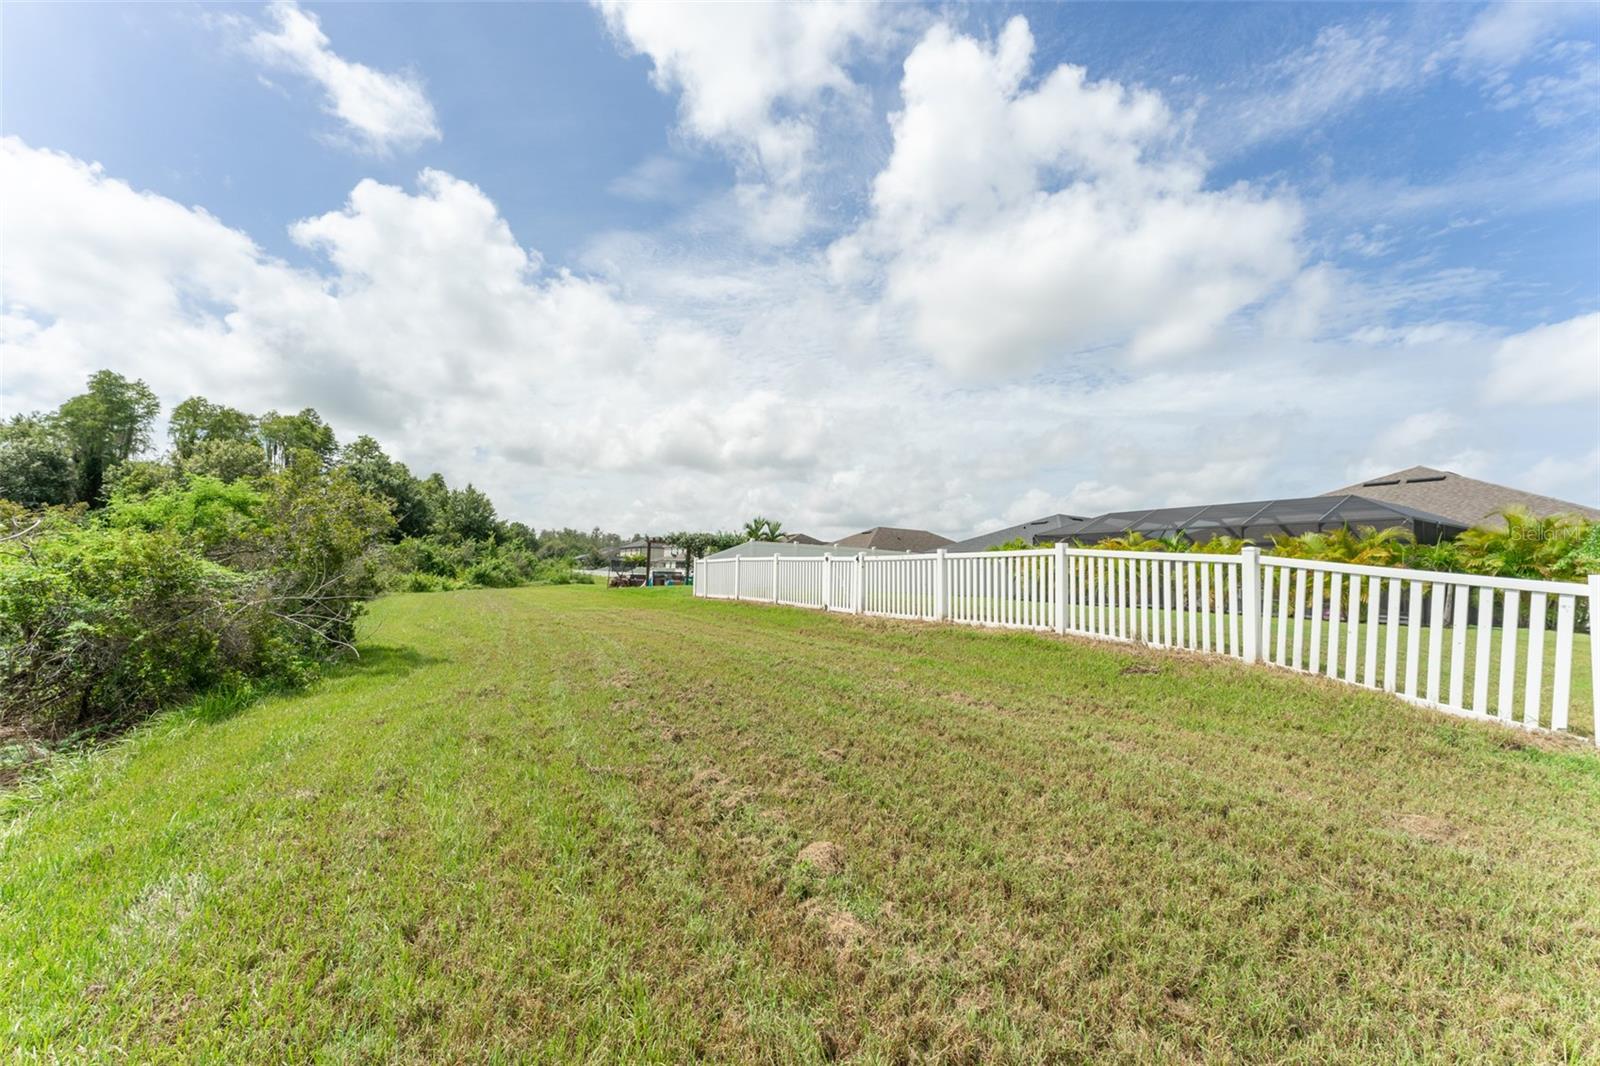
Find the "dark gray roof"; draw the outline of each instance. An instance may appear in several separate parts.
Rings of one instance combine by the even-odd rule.
[[[1272,535],[1287,535],[1371,526],[1378,529],[1399,527],[1411,530],[1419,542],[1431,543],[1463,532],[1467,525],[1434,513],[1356,495],[1248,501],[1107,513],[1078,524],[1069,531],[1047,529],[1034,535],[1034,542],[1072,538],[1089,544],[1135,531],[1153,539],[1182,533],[1193,541],[1205,541],[1215,534],[1262,542]]]
[[[869,548],[906,552],[928,552],[953,543],[947,538],[927,530],[888,527],[875,527],[841,539],[835,543],[838,547]]]
[[[820,557],[831,554],[843,558],[861,554],[871,555],[902,554],[876,549],[848,548],[831,545],[814,545],[797,543],[762,541],[748,541],[705,557],[714,560],[738,557],[753,558],[768,558],[774,555],[789,557]]]
[[[1046,529],[1055,530],[1071,528],[1072,524],[1086,521],[1085,517],[1060,513],[1046,516],[1016,525],[990,531],[949,545],[948,551],[980,551],[1018,539],[1032,542],[1036,534]]]
[[[1329,496],[1353,494],[1431,512],[1467,526],[1499,524],[1498,512],[1514,506],[1542,517],[1560,514],[1575,514],[1593,521],[1600,520],[1600,509],[1462,476],[1453,472],[1421,466],[1416,466],[1323,494]]]

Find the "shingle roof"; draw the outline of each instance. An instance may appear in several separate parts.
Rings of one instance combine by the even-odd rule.
[[[1046,516],[1016,525],[990,531],[955,543],[948,546],[950,551],[981,551],[1020,538],[1031,543],[1035,535],[1046,530],[1071,529],[1071,524],[1085,521],[1084,517],[1061,513]]]
[[[774,555],[792,558],[797,557],[822,557],[830,554],[845,558],[856,554],[879,555],[888,553],[874,549],[855,548],[846,550],[833,545],[822,544],[816,545],[797,543],[762,541],[747,541],[703,558],[713,560],[730,559],[735,557],[752,558],[768,558]]]
[[[834,542],[840,547],[853,547],[897,551],[925,552],[952,544],[948,538],[926,530],[889,527],[875,527]]]
[[[1600,520],[1600,509],[1462,476],[1453,472],[1420,466],[1410,468],[1323,493],[1327,496],[1354,494],[1437,514],[1469,526],[1497,524],[1497,512],[1510,507],[1520,507],[1537,516],[1575,513],[1592,521]]]

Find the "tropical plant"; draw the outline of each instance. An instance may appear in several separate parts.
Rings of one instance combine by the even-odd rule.
[[[1538,517],[1521,508],[1510,508],[1498,513],[1505,523],[1503,527],[1490,526],[1473,528],[1460,535],[1455,542],[1460,563],[1469,572],[1495,576],[1568,580],[1580,580],[1587,574],[1580,566],[1588,560],[1581,550],[1592,534],[1591,525],[1576,516],[1562,515]]]
[[[1203,543],[1197,543],[1192,550],[1199,553],[1221,555],[1233,555],[1240,554],[1245,547],[1249,546],[1249,542],[1240,538],[1219,534],[1213,536]]]
[[[1095,548],[1104,550],[1150,552],[1182,551],[1187,550],[1187,540],[1180,534],[1175,538],[1150,538],[1136,531],[1128,531],[1123,536],[1103,539],[1095,544]]]
[[[1347,527],[1292,536],[1275,535],[1271,536],[1272,554],[1283,557],[1342,562],[1362,565],[1383,566],[1398,565],[1416,546],[1412,534],[1403,528],[1393,527],[1380,530],[1366,525],[1353,531]]]
[[[744,540],[775,541],[782,532],[782,523],[759,516],[746,522],[743,528]]]

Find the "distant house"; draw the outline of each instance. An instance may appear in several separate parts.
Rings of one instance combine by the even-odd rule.
[[[782,533],[776,538],[777,542],[791,544],[816,545],[822,545],[826,542],[803,533]]]
[[[1063,531],[1070,529],[1072,523],[1081,523],[1088,520],[1085,516],[1070,515],[1062,513],[1046,516],[1027,522],[995,530],[949,545],[949,550],[962,552],[981,551],[1020,539],[1033,544],[1035,536],[1047,530],[1059,536],[1071,536]]]
[[[788,558],[805,557],[819,558],[833,554],[842,558],[860,553],[870,555],[898,554],[879,550],[858,548],[845,548],[829,544],[808,544],[777,541],[747,541],[704,557],[710,560],[719,560],[736,558],[763,559],[778,555]]]
[[[1270,536],[1366,527],[1406,529],[1424,544],[1452,538],[1473,526],[1503,524],[1496,515],[1505,508],[1520,507],[1540,517],[1567,513],[1600,522],[1600,509],[1466,477],[1447,471],[1417,466],[1311,497],[1248,501],[1120,511],[1089,517],[1058,514],[984,533],[949,546],[956,551],[980,551],[1020,538],[1035,545],[1061,542],[1090,544],[1134,532],[1156,539],[1181,533],[1192,541],[1204,541],[1217,534],[1265,544]]]
[[[1328,492],[1324,496],[1358,495],[1439,515],[1468,527],[1483,525],[1504,525],[1497,513],[1509,508],[1521,508],[1539,517],[1566,514],[1576,515],[1591,521],[1600,520],[1600,509],[1462,476],[1456,473],[1422,466],[1415,466]]]
[[[627,569],[634,571],[642,571],[647,574],[668,573],[681,578],[687,571],[685,553],[682,548],[668,544],[661,540],[652,538],[637,540],[614,547],[605,551],[609,569],[616,571]],[[626,567],[621,560],[628,556],[646,557],[647,563],[642,567]]]
[[[941,547],[947,547],[953,543],[950,539],[926,530],[889,527],[874,527],[834,542],[836,547],[845,548],[908,552],[929,552]]]

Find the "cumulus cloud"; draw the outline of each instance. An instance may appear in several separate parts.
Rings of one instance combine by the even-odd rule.
[[[1503,339],[1497,347],[1484,389],[1486,399],[1493,403],[1551,404],[1566,403],[1595,404],[1600,398],[1600,311],[1557,323],[1542,325]]]
[[[1208,190],[1202,161],[1181,150],[1173,117],[1159,95],[1109,82],[1091,82],[1082,68],[1063,64],[1031,83],[1033,40],[1025,20],[1016,16],[991,45],[939,25],[930,31],[904,62],[903,110],[893,117],[894,152],[873,186],[871,219],[829,251],[838,279],[855,284],[881,270],[887,304],[905,316],[913,339],[943,366],[968,374],[1020,372],[1094,349],[1116,347],[1141,360],[1191,352],[1208,342],[1232,315],[1261,300],[1294,276],[1300,262],[1295,242],[1301,216],[1295,203],[1242,186]]]
[[[304,77],[318,84],[325,94],[325,109],[340,120],[355,145],[379,154],[413,148],[441,137],[435,112],[418,79],[408,74],[385,73],[337,55],[314,14],[303,11],[293,0],[275,0],[267,11],[275,28],[261,27],[250,37],[247,46],[251,54],[266,65]]]
[[[740,171],[738,202],[752,214],[755,234],[775,243],[792,239],[805,229],[808,214],[803,185],[817,142],[816,108],[826,97],[850,95],[855,87],[845,67],[854,48],[875,35],[877,13],[872,5],[830,1],[802,4],[706,4],[596,0],[610,31],[628,49],[651,58],[654,84],[663,92],[679,92],[681,127],[690,137],[728,152]]]
[[[589,417],[596,397],[586,382],[605,382],[608,416],[638,425],[653,408],[656,380],[638,371],[656,365],[682,375],[702,374],[722,357],[718,340],[624,303],[606,284],[543,268],[538,255],[521,247],[496,209],[477,187],[440,171],[424,170],[414,192],[368,180],[356,185],[344,207],[294,224],[291,238],[323,259],[326,270],[293,269],[211,215],[132,188],[77,159],[7,139],[0,143],[0,188],[5,189],[6,406],[18,409],[55,404],[103,364],[149,379],[169,403],[195,391],[248,408],[315,403],[346,431],[374,430],[402,454],[482,483],[524,461],[602,463],[617,423]],[[716,411],[656,446],[618,453],[617,464],[648,463],[671,447],[715,447],[752,417],[736,408]]]
[[[639,234],[609,236],[569,271],[521,243],[494,202],[468,180],[430,169],[404,185],[365,180],[288,231],[309,265],[289,265],[222,219],[118,180],[90,163],[8,138],[0,142],[0,226],[7,237],[0,277],[0,413],[56,406],[100,366],[147,379],[168,406],[195,392],[249,409],[318,407],[346,439],[369,431],[414,468],[485,487],[509,516],[541,524],[596,524],[628,531],[731,527],[756,512],[825,538],[880,524],[922,526],[960,537],[1027,514],[1317,492],[1352,480],[1343,473],[1427,394],[1429,410],[1474,411],[1495,340],[1481,338],[1386,346],[1316,338],[1317,284],[1297,297],[1281,332],[1262,331],[1262,315],[1222,332],[1188,359],[1151,365],[1096,359],[1038,374],[975,382],[929,364],[925,339],[879,324],[900,311],[881,304],[898,248],[864,247],[862,285],[839,286],[818,256],[763,256]],[[910,234],[907,247],[981,214],[971,204],[992,195],[991,217],[1004,221],[1025,210],[1027,180],[999,193],[955,181],[926,195],[911,183],[885,202],[885,232]],[[1491,451],[1509,482],[1541,460],[1517,420],[1469,418],[1394,439],[1395,467],[1460,455],[1466,443]],[[1096,163],[1066,162],[1067,148],[1036,167],[1096,185],[1110,173],[1166,191],[1160,169],[1186,163],[1148,155],[1141,137],[1075,136],[1070,150]],[[1127,109],[1162,130],[1160,101],[1079,81],[1099,106]],[[1571,406],[1552,412],[1547,431],[1559,436]],[[1013,116],[1021,91],[1000,95],[1001,113]]]

